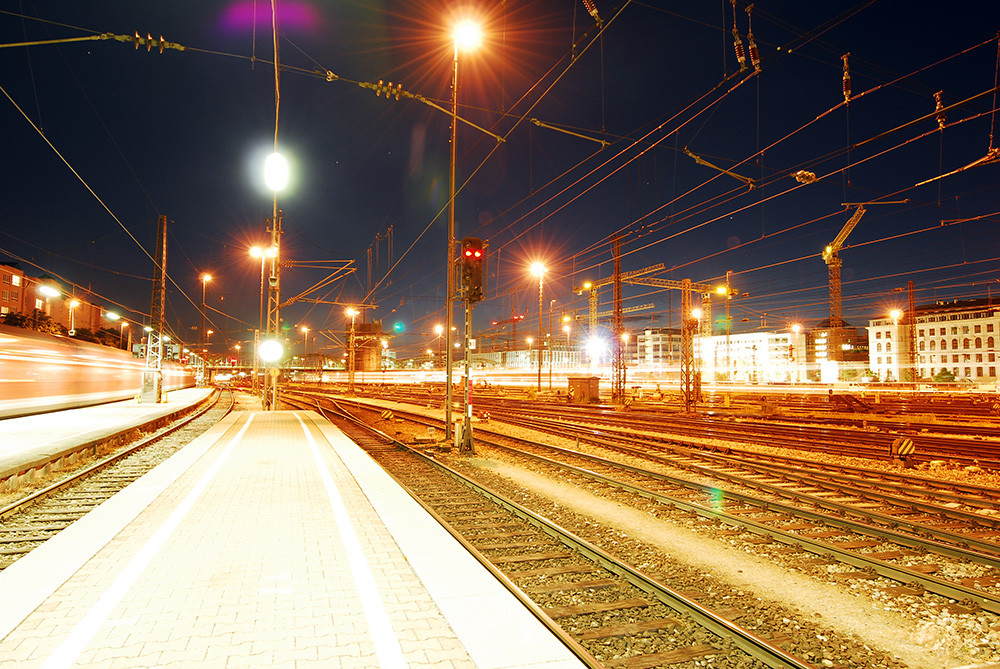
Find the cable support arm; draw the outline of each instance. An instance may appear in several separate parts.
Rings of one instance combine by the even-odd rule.
[[[717,166],[705,160],[699,156],[689,151],[690,150],[686,147],[682,150],[685,154],[694,159],[696,163],[711,168],[728,175],[746,184],[752,189],[756,188],[755,181],[751,178],[740,175],[726,169]]]
[[[609,144],[606,140],[595,138],[558,127],[541,121],[536,118],[530,118],[529,121],[536,126],[549,129],[566,134],[601,144],[602,148],[606,148]]]
[[[419,94],[410,92],[402,89],[402,84],[398,83],[386,82],[380,80],[376,83],[359,81],[352,82],[362,88],[373,90],[378,97],[384,93],[387,99],[393,96],[397,101],[402,97],[412,99],[423,103],[452,117],[451,111]],[[498,143],[505,142],[504,138],[456,114],[456,119],[495,139]],[[342,80],[349,81],[328,70],[323,73],[326,81],[330,82]]]
[[[154,48],[158,49],[159,53],[163,53],[164,49],[170,49],[182,51],[186,50],[185,46],[175,43],[165,41],[161,35],[158,40],[148,33],[146,37],[141,37],[137,30],[134,35],[126,35],[110,33],[105,33],[83,37],[38,41],[0,44],[0,48],[36,46],[89,41],[115,40],[126,43],[134,43],[137,50],[141,46],[145,46],[149,52]]]

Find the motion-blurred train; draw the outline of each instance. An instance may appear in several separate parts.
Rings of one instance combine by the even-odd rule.
[[[56,336],[0,325],[0,418],[4,418],[92,405],[134,398],[140,392],[144,361],[133,358],[124,351],[60,336]],[[163,389],[168,390],[189,387],[195,383],[192,371],[171,361],[163,361]]]

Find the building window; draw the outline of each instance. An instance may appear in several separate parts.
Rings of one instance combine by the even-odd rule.
[[[940,346],[941,350],[947,350],[947,341],[943,338],[940,343]]]
[[[878,356],[880,357],[877,357],[876,362],[877,365],[881,365],[882,363],[882,357]]]
[[[12,285],[16,286],[20,286],[21,284],[21,277],[17,275],[13,275],[11,279],[12,283]]]
[[[930,339],[929,344],[929,349],[933,351],[934,350],[936,350],[936,341]]]
[[[929,336],[934,336],[935,334],[935,330],[934,328],[930,328],[928,332],[929,332]]]
[[[962,333],[964,334],[968,334],[969,332],[969,326],[962,326]]]
[[[924,351],[925,349],[925,343],[922,339],[919,343],[919,349],[920,351]]]
[[[969,338],[964,338],[963,341],[963,349],[969,349],[970,347],[970,343],[971,343]]]
[[[881,352],[882,350],[882,345],[881,343],[877,343],[876,346],[876,352]]]
[[[976,367],[976,376],[978,377],[982,377],[983,375],[983,368],[981,367]]]
[[[976,356],[976,362],[983,362],[983,356],[981,353],[977,353]]]
[[[955,354],[953,355],[952,356],[952,362],[955,363],[959,362],[959,355]]]
[[[886,350],[887,352],[892,350],[892,346],[891,342],[886,342]]]
[[[954,337],[951,341],[951,346],[952,350],[957,350],[958,348],[958,339]]]
[[[989,349],[993,349],[994,347],[994,337],[988,337],[987,340],[987,348]]]
[[[7,285],[11,285],[12,279],[11,275],[7,274],[3,274],[3,284]]]
[[[990,323],[989,322],[986,326],[986,332],[993,332],[994,330],[994,324]]]
[[[992,353],[992,352],[988,354],[988,361],[991,362],[995,362],[995,353]]]
[[[996,368],[992,366],[988,368],[988,373],[990,377],[996,377]]]
[[[964,367],[964,376],[967,378],[971,377],[971,368],[969,367]]]
[[[35,303],[35,307],[33,307],[37,310],[39,310],[43,309],[43,300],[36,298]]]
[[[19,297],[19,291],[11,291],[11,301],[18,302],[20,298]]]
[[[982,332],[982,326],[978,324],[974,326],[974,332],[977,333],[977,334]]]
[[[976,337],[974,343],[974,347],[977,348],[982,348],[982,338],[980,337]]]
[[[892,363],[892,358],[891,356],[887,356],[886,359],[886,363],[887,365],[891,365]]]
[[[882,338],[882,332],[880,331],[876,331],[875,334],[875,339],[877,340]]]
[[[10,291],[8,290],[3,290],[0,294],[1,296],[2,294],[2,298],[5,302],[10,300]]]
[[[923,329],[919,329],[918,331],[918,335],[919,337],[923,337],[925,336],[925,332]],[[933,332],[932,333],[933,335]]]
[[[0,315],[4,315],[10,313],[8,307],[6,306],[0,306]]]

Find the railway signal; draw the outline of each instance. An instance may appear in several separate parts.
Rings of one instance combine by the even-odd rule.
[[[483,277],[483,265],[485,258],[485,251],[482,239],[467,237],[462,240],[461,266],[462,270],[462,286],[466,292],[466,298],[471,304],[484,299],[485,291]]]

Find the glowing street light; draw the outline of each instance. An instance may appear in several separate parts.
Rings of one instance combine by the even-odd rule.
[[[70,327],[68,332],[69,336],[75,336],[75,310],[80,304],[79,300],[73,299],[69,302],[70,318]]]
[[[894,325],[898,325],[899,320],[903,314],[901,310],[897,309],[891,310],[889,315],[894,320]]]
[[[345,310],[345,314],[351,318],[351,327],[349,335],[348,352],[348,389],[350,395],[354,395],[355,391],[354,383],[355,361],[355,318],[359,312],[351,306]]]
[[[287,187],[289,180],[289,167],[286,158],[280,153],[276,151],[269,155],[265,160],[264,167],[264,175],[265,183],[270,190],[277,192],[283,190]]]
[[[538,357],[538,381],[537,388],[540,393],[541,389],[542,361],[542,345],[544,341],[543,332],[542,312],[543,308],[543,284],[544,276],[548,269],[540,262],[535,261],[531,266],[531,273],[538,277],[539,285],[538,297],[539,301],[538,315],[539,321],[538,338],[539,342]]]
[[[455,216],[457,145],[457,102],[459,50],[473,50],[481,42],[481,31],[474,22],[463,20],[453,28],[452,38],[453,46],[453,72],[451,104],[449,198],[448,233],[446,255],[446,334],[445,425],[445,440],[451,441],[452,431],[452,384],[453,354],[451,349],[453,322],[453,296],[455,291],[453,257],[455,250]]]

